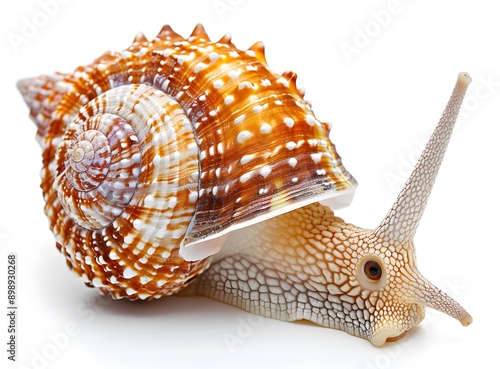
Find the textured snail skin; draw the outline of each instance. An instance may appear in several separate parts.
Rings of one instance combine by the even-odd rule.
[[[152,42],[139,33],[131,47],[120,53],[106,53],[88,66],[78,68],[71,74],[56,74],[19,81],[18,86],[38,127],[37,138],[43,149],[42,190],[46,203],[45,210],[59,250],[65,255],[68,266],[88,284],[115,298],[152,299],[181,291],[207,296],[264,316],[290,321],[303,319],[364,338],[377,346],[399,338],[423,319],[426,305],[441,311],[468,325],[473,319],[459,304],[424,279],[416,268],[413,238],[435,179],[470,79],[466,73],[460,74],[453,95],[410,178],[378,229],[366,230],[344,222],[319,202],[350,193],[357,184],[342,164],[329,137],[328,125],[320,122],[295,86],[296,75],[290,71],[278,76],[267,67],[261,42],[244,52],[234,47],[227,35],[217,42],[211,42],[200,24],[186,40],[165,26]]]
[[[189,287],[199,293],[267,317],[290,321],[305,319],[320,325],[342,330],[367,339],[376,346],[398,339],[423,320],[426,306],[439,310],[457,319],[465,326],[472,324],[472,318],[458,303],[427,281],[417,270],[413,238],[441,163],[467,87],[471,80],[467,73],[461,73],[448,105],[409,179],[382,223],[374,230],[361,229],[336,217],[330,209],[319,204],[312,204],[230,235],[221,253],[215,256],[211,268],[199,277],[197,284]],[[366,261],[375,261],[381,268],[380,280],[371,280],[363,269]]]

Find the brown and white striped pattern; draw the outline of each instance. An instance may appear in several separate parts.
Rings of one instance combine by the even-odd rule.
[[[70,267],[85,278],[87,283],[117,298],[145,299],[173,293],[208,266],[209,260],[198,260],[212,253],[215,249],[194,253],[193,262],[188,262],[179,253],[180,247],[213,239],[227,232],[274,216],[303,205],[351,191],[357,183],[344,168],[329,138],[329,126],[319,121],[295,85],[296,75],[290,72],[279,75],[268,69],[261,42],[244,51],[237,49],[227,36],[216,42],[210,40],[201,26],[197,26],[187,40],[165,26],[152,42],[139,34],[131,46],[122,52],[108,52],[89,65],[78,67],[72,74],[58,74],[20,81],[18,85],[38,126],[38,139],[43,149],[42,187],[51,228]]]

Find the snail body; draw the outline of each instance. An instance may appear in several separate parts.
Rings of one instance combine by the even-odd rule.
[[[412,239],[446,148],[436,137],[449,137],[470,77],[461,73],[449,105],[413,173],[387,217],[376,230],[366,230],[347,223],[334,215],[330,207],[348,204],[357,183],[344,167],[329,136],[329,125],[318,120],[296,85],[296,75],[290,71],[279,75],[268,69],[261,42],[244,51],[235,48],[228,35],[213,43],[200,24],[186,40],[166,25],[151,42],[140,33],[124,52],[110,52],[70,74],[59,73],[20,81],[18,86],[37,125],[37,138],[43,149],[42,190],[51,229],[69,267],[84,279],[86,284],[116,298],[149,300],[185,290],[216,299],[261,315],[289,321],[303,319],[348,332],[380,345],[405,333],[423,319],[425,306],[436,308],[460,320],[465,325],[470,324],[471,317],[457,303],[426,281],[416,269]]]

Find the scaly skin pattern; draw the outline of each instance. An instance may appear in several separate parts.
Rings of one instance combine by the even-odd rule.
[[[329,208],[316,203],[251,227],[236,236],[237,240],[227,240],[237,244],[237,249],[234,253],[212,263],[212,267],[199,277],[196,287],[198,293],[242,308],[253,313],[276,319],[291,321],[304,319],[322,326],[343,330],[351,334],[368,339],[376,344],[385,342],[385,338],[404,332],[420,322],[424,315],[424,307],[420,304],[408,302],[410,286],[414,272],[414,256],[411,248],[400,254],[389,242],[377,242],[371,231],[359,228],[336,217]],[[368,254],[384,261],[387,283],[377,291],[363,286],[356,273],[359,264]]]
[[[203,274],[192,288],[196,293],[229,303],[254,313],[287,321],[305,319],[320,325],[343,330],[353,335],[367,339],[376,346],[398,339],[424,319],[425,306],[434,308],[455,318],[465,326],[471,324],[472,318],[459,304],[425,279],[417,270],[413,237],[424,210],[447,146],[467,87],[471,80],[467,73],[460,73],[451,97],[438,124],[413,172],[385,218],[375,230],[360,229],[334,216],[330,209],[318,204],[313,204],[243,230],[228,239],[221,253],[217,255],[211,268]]]
[[[400,337],[424,318],[425,306],[415,295],[419,291],[432,295],[437,291],[417,272],[413,242],[406,244],[381,240],[370,230],[359,228],[336,217],[329,208],[316,203],[253,226],[230,237],[221,254],[216,256],[210,268],[200,276],[194,287],[196,293],[239,307],[255,314],[286,321],[307,320],[322,326],[343,330],[353,335],[367,339],[377,346]],[[378,261],[383,269],[382,283],[370,284],[363,272],[362,264],[369,259]],[[459,306],[446,296],[440,296],[440,300],[447,300],[445,305],[458,316],[466,314]]]

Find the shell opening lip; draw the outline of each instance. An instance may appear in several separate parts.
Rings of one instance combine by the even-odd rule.
[[[257,223],[294,210],[315,202],[319,202],[330,207],[333,210],[341,208],[350,204],[354,196],[355,186],[341,191],[333,193],[329,192],[322,195],[317,195],[291,204],[254,218],[248,221],[235,224],[219,232],[201,239],[189,240],[189,229],[181,245],[179,251],[181,256],[188,261],[193,261],[200,260],[213,255],[221,250],[226,239],[227,234],[232,231],[250,226]]]

